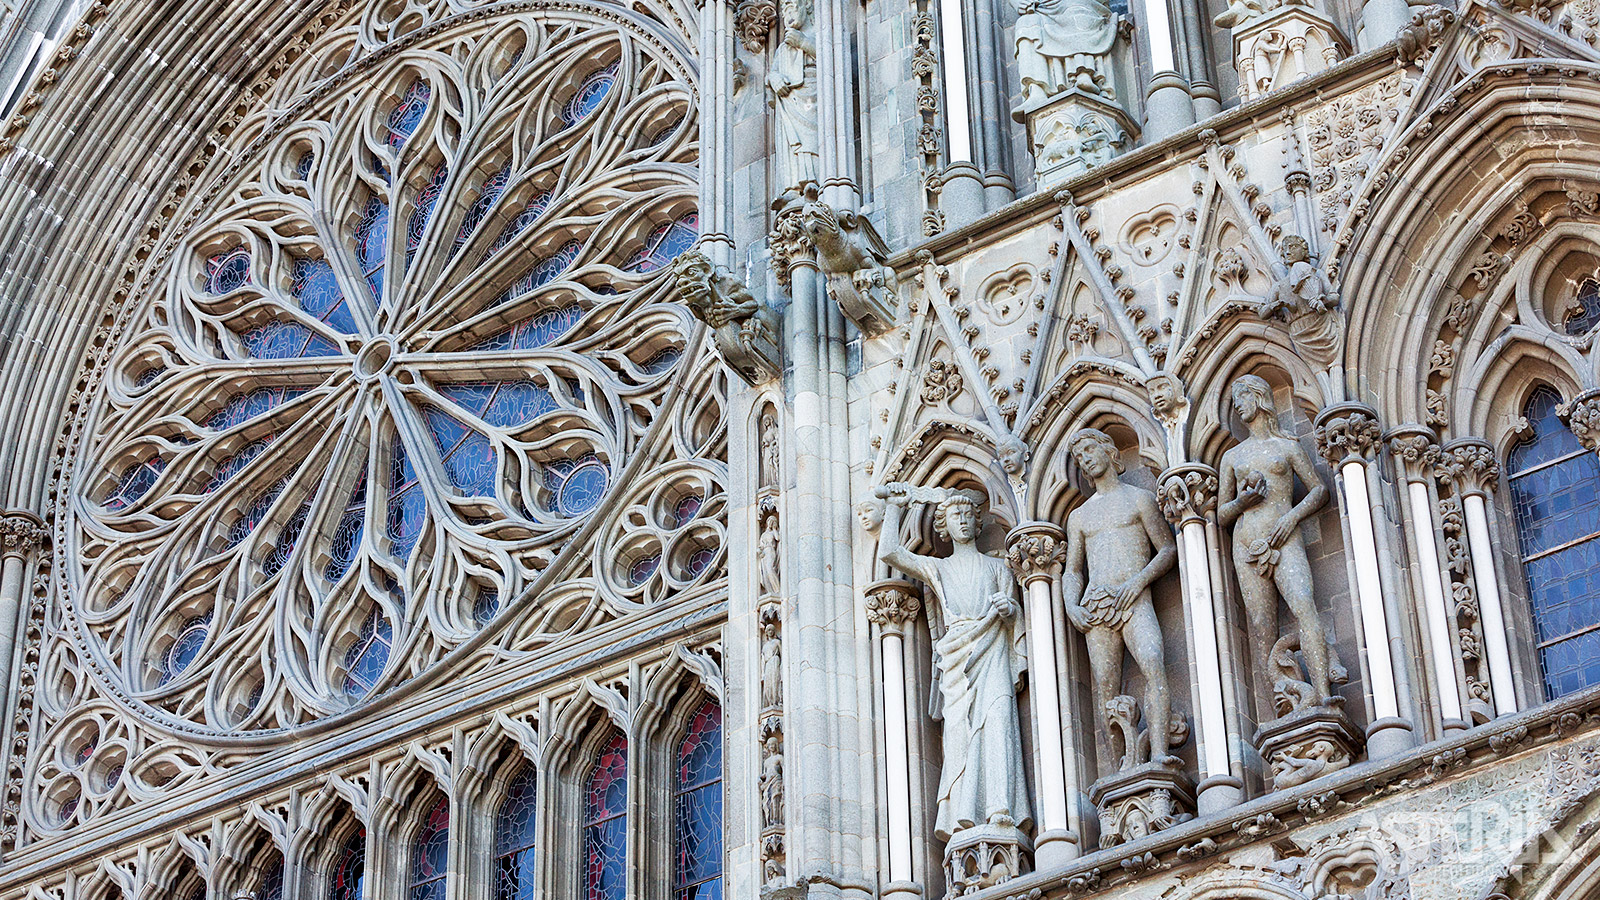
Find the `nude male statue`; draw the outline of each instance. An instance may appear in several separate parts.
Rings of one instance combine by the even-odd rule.
[[[1124,646],[1142,673],[1145,681],[1144,719],[1148,724],[1151,762],[1169,763],[1170,698],[1165,669],[1161,629],[1150,594],[1150,585],[1174,566],[1177,557],[1175,540],[1152,492],[1120,481],[1121,463],[1114,441],[1100,430],[1082,429],[1073,436],[1068,449],[1082,471],[1093,482],[1096,493],[1069,515],[1066,526],[1068,545],[1062,584],[1066,615],[1085,636],[1089,654],[1095,714],[1102,745],[1110,731],[1106,705],[1121,692]],[[1113,768],[1106,745],[1102,747],[1102,768]]]

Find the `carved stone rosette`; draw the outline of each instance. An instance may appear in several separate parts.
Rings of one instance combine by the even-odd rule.
[[[1216,471],[1208,466],[1197,464],[1187,464],[1171,468],[1162,475],[1157,495],[1164,516],[1175,526],[1180,527],[1192,521],[1207,522],[1216,510],[1218,479]]]
[[[1600,452],[1600,388],[1579,394],[1570,401],[1558,407],[1557,413],[1583,446],[1594,452]]]
[[[1499,477],[1499,466],[1493,447],[1484,440],[1477,438],[1463,438],[1448,443],[1442,448],[1437,466],[1439,476],[1451,482],[1461,496],[1487,496],[1492,493]]]
[[[1066,553],[1066,543],[1063,530],[1050,522],[1028,522],[1017,527],[1010,533],[1007,560],[1018,580],[1024,587],[1037,580],[1059,577]]]
[[[46,531],[41,521],[34,515],[25,511],[15,510],[0,515],[0,559],[8,557],[26,558],[42,543],[46,535]]]
[[[1407,481],[1426,481],[1428,474],[1434,470],[1440,459],[1440,449],[1431,429],[1418,425],[1405,425],[1392,430],[1387,437],[1389,450],[1398,462]]]
[[[922,610],[921,590],[913,582],[897,579],[887,579],[872,583],[865,590],[865,606],[867,618],[886,633],[903,633],[909,623],[915,620]]]
[[[1376,411],[1362,403],[1345,403],[1327,407],[1316,417],[1315,432],[1319,454],[1336,469],[1351,461],[1362,462],[1372,459],[1381,444],[1381,430]]]

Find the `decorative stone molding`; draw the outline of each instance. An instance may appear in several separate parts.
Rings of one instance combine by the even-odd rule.
[[[1029,141],[1035,160],[1039,189],[1045,190],[1063,183],[1091,169],[1109,162],[1138,140],[1139,128],[1133,119],[1115,102],[1102,95],[1087,93],[1074,87],[1057,95],[1037,107],[1014,114],[1027,122]]]
[[[1493,447],[1480,438],[1463,438],[1448,443],[1442,449],[1437,467],[1440,476],[1452,482],[1463,496],[1477,495],[1486,496],[1493,491],[1499,476],[1499,466]]]
[[[706,323],[713,331],[713,340],[724,362],[752,386],[780,376],[782,372],[780,344],[781,327],[772,311],[754,298],[746,286],[727,270],[699,251],[690,251],[679,257],[672,266],[679,294],[697,318]]]
[[[1201,464],[1186,464],[1171,468],[1162,474],[1157,494],[1163,514],[1174,525],[1180,527],[1190,521],[1206,521],[1215,513],[1217,501],[1218,477],[1215,469]]]
[[[12,510],[0,515],[0,558],[16,557],[25,558],[41,545],[47,533],[40,519],[31,513],[19,510]]]
[[[1013,530],[1008,537],[1008,563],[1020,583],[1025,586],[1039,579],[1059,577],[1066,551],[1065,533],[1057,526],[1050,522],[1035,521],[1023,523]]]
[[[867,587],[865,594],[865,607],[868,620],[885,630],[901,631],[922,612],[921,589],[911,582],[898,579],[887,579],[875,582]]]
[[[1399,463],[1408,481],[1425,481],[1428,474],[1433,471],[1440,458],[1440,448],[1431,430],[1421,425],[1404,425],[1390,431],[1387,436],[1388,445],[1391,453]]]
[[[946,881],[948,888],[947,899],[958,897],[1013,879],[1024,872],[1024,855],[1033,852],[1028,839],[1011,821],[997,821],[965,829],[953,836],[946,853]]]
[[[1325,408],[1316,418],[1315,433],[1319,454],[1335,469],[1351,461],[1364,462],[1372,458],[1381,444],[1381,430],[1375,410],[1365,404],[1355,403],[1342,403]]]
[[[1348,51],[1348,44],[1330,19],[1310,5],[1287,3],[1267,10],[1259,0],[1234,0],[1226,11],[1213,20],[1217,26],[1233,28],[1234,56],[1239,75],[1241,97],[1248,101],[1327,69],[1339,61]]]
[[[1577,438],[1582,445],[1591,451],[1600,452],[1600,389],[1594,389],[1582,393],[1558,407],[1557,414]]]

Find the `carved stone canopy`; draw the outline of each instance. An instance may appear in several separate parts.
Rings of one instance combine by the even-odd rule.
[[[1362,462],[1372,459],[1381,443],[1381,430],[1376,411],[1367,405],[1358,403],[1344,403],[1327,407],[1316,417],[1315,432],[1319,454],[1332,466],[1337,468],[1351,461]]]

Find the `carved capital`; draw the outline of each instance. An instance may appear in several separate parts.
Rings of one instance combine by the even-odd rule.
[[[1557,414],[1584,447],[1595,452],[1600,452],[1600,389],[1585,391],[1557,408]]]
[[[1050,522],[1035,521],[1024,523],[1012,530],[1008,536],[1008,562],[1019,582],[1025,586],[1036,580],[1059,577],[1065,557],[1066,545],[1064,531]]]
[[[922,604],[920,589],[911,582],[897,579],[889,579],[875,582],[868,586],[865,593],[866,610],[869,621],[880,626],[887,633],[898,633],[921,612]]]
[[[745,49],[752,54],[759,54],[765,50],[771,30],[778,18],[777,4],[773,0],[741,0],[735,11],[735,28]]]
[[[1438,465],[1439,476],[1453,482],[1458,491],[1465,495],[1487,495],[1493,491],[1499,476],[1499,466],[1492,446],[1480,438],[1463,438],[1448,443],[1442,449]]]
[[[1174,467],[1162,474],[1158,491],[1158,498],[1163,514],[1174,525],[1180,527],[1191,521],[1205,521],[1216,511],[1218,480],[1217,471],[1208,466],[1197,464],[1187,464]]]
[[[1400,464],[1408,482],[1426,481],[1428,475],[1437,465],[1440,459],[1440,449],[1432,431],[1422,425],[1404,425],[1390,431],[1386,437],[1390,451]]]
[[[1375,410],[1365,404],[1345,403],[1328,407],[1317,416],[1315,431],[1319,453],[1332,466],[1337,468],[1351,461],[1363,462],[1372,458],[1381,444],[1381,430]]]
[[[12,510],[0,515],[0,558],[15,557],[24,558],[31,554],[43,541],[46,535],[45,529],[40,519],[32,514],[21,510]]]
[[[774,204],[781,208],[774,220],[774,226],[768,237],[774,273],[780,285],[786,291],[790,289],[792,272],[794,268],[804,265],[816,266],[816,249],[802,225],[802,215],[803,205],[792,198],[782,198]]]

